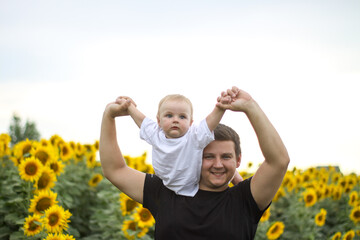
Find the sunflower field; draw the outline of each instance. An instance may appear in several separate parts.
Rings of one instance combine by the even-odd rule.
[[[100,163],[97,158],[99,143],[85,144],[64,141],[60,136],[56,135],[47,140],[43,138],[40,142],[27,140],[10,147],[10,138],[8,134],[0,134],[0,239],[27,239],[64,240],[83,239],[87,240],[98,239],[154,239],[154,219],[148,210],[122,193],[103,177]],[[360,176],[353,174],[343,174],[337,167],[315,167],[302,170],[295,168],[287,172],[281,187],[271,205],[261,218],[255,240],[280,239],[347,239],[360,239]],[[125,156],[128,165],[142,172],[153,173],[153,167],[146,162],[146,153],[138,157]],[[240,174],[245,178],[250,177],[253,173],[250,163]]]

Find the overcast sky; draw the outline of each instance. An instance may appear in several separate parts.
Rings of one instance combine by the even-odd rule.
[[[43,138],[48,138],[57,133],[67,141],[91,143],[99,139],[101,119],[105,105],[120,95],[130,96],[137,102],[138,108],[148,116],[155,119],[158,101],[166,94],[181,93],[190,98],[194,104],[195,121],[199,121],[212,111],[218,94],[234,85],[250,93],[266,113],[281,135],[291,157],[291,167],[303,168],[320,165],[339,165],[344,172],[360,171],[360,86],[360,0],[331,1],[198,1],[124,1],[120,0],[94,1],[38,1],[0,0],[0,132],[7,132],[12,115],[16,113],[24,120],[35,121]],[[243,167],[250,161],[256,164],[263,160],[256,138],[244,114],[227,112],[222,122],[236,129],[241,137],[243,152]],[[123,153],[135,156],[151,149],[144,141],[140,140],[138,129],[128,116],[117,120],[119,142]]]

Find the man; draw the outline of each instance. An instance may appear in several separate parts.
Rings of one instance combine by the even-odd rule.
[[[132,102],[131,98],[123,97],[118,98],[116,102],[108,104],[104,112],[101,130],[100,145],[100,157],[104,174],[116,187],[133,199],[141,203],[150,210],[156,220],[155,231],[155,239],[253,239],[255,235],[257,224],[262,214],[270,204],[280,186],[287,169],[290,160],[286,149],[279,135],[257,103],[248,93],[235,87],[222,93],[218,100],[217,106],[222,108],[245,113],[253,127],[258,138],[260,147],[265,159],[252,178],[240,182],[239,177],[236,173],[236,168],[240,166],[241,156],[238,137],[236,133],[228,127],[221,125],[214,131],[215,141],[211,142],[203,151],[203,160],[198,193],[193,197],[180,196],[165,187],[159,178],[154,175],[146,174],[135,170],[127,166],[118,146],[116,138],[115,117],[128,115],[128,108]],[[241,182],[232,188],[228,188],[228,184],[236,175],[235,183]]]

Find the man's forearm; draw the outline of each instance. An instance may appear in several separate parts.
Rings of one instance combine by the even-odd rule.
[[[99,147],[100,159],[104,175],[109,177],[109,172],[115,169],[123,167],[125,164],[125,162],[121,162],[122,155],[117,142],[116,133],[115,119],[107,114],[105,110],[102,121],[100,138]]]
[[[285,146],[282,141],[278,133],[265,114],[257,103],[254,100],[249,107],[246,114],[250,122],[253,127],[258,138],[259,144],[266,161],[269,163],[279,164],[283,164],[287,166],[289,159],[288,153]]]

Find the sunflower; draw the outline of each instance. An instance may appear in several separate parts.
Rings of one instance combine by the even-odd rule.
[[[332,199],[335,200],[340,200],[340,199],[342,195],[342,188],[340,186],[336,186],[333,188],[332,195]]]
[[[56,147],[58,147],[60,143],[63,143],[64,141],[59,135],[55,134],[56,135],[51,136],[50,140],[49,140],[51,144],[52,145]]]
[[[92,178],[90,179],[88,183],[90,185],[88,186],[95,187],[99,184],[98,183],[103,179],[103,176],[100,174],[94,174]]]
[[[63,235],[63,240],[75,240],[75,239],[72,235],[66,234],[67,235]]]
[[[317,226],[323,226],[325,224],[327,212],[325,209],[321,208],[320,212],[317,214],[316,214],[315,218],[315,222]]]
[[[24,227],[24,234],[27,236],[33,236],[41,232],[42,230],[42,220],[40,215],[36,214],[32,215],[34,216],[27,216],[29,217],[25,218]]]
[[[55,193],[49,190],[50,191],[42,191],[35,195],[33,199],[31,199],[31,203],[30,205],[29,212],[32,212],[36,214],[42,215],[44,212],[46,210],[57,203],[56,197],[57,199],[57,193]]]
[[[22,159],[26,154],[30,153],[30,152],[33,147],[33,141],[31,141],[28,139],[24,140],[26,141],[22,141],[18,143],[14,146],[14,154],[16,158]]]
[[[36,191],[39,191],[48,190],[54,186],[55,185],[56,177],[55,173],[47,166],[45,167],[44,167],[40,177],[39,177],[35,183]]]
[[[349,230],[349,231],[345,233],[342,239],[345,240],[351,240],[355,237],[355,233],[354,230]]]
[[[282,234],[284,230],[285,226],[283,222],[277,221],[269,228],[266,234],[269,240],[274,240],[279,238]]]
[[[30,152],[32,156],[33,156],[41,161],[44,166],[52,159],[54,158],[54,154],[52,148],[43,146],[39,146],[36,148],[32,148]]]
[[[70,145],[65,142],[64,142],[59,145],[60,147],[60,158],[65,162],[71,159],[73,155],[73,151],[70,146]]]
[[[124,234],[126,238],[131,240],[135,239],[135,235],[140,238],[144,236],[148,231],[150,229],[146,228],[141,228],[137,225],[136,221],[132,220],[125,220],[123,223],[122,227],[122,231]]]
[[[55,159],[51,159],[53,160],[50,160],[47,164],[48,167],[54,172],[56,176],[60,176],[61,174],[65,170],[63,170],[65,166],[62,161]]]
[[[92,154],[87,154],[87,159],[86,163],[88,168],[93,168],[97,165],[96,162],[97,162],[96,159],[96,154],[94,153],[90,153]]]
[[[52,207],[48,208],[45,212],[45,217],[44,221],[45,227],[46,228],[48,232],[56,233],[60,233],[64,230],[67,230],[68,226],[68,222],[70,222],[69,217],[70,219],[71,213],[67,210],[65,211],[61,206],[57,205],[53,205]]]
[[[303,193],[303,197],[305,204],[306,207],[310,207],[314,205],[317,201],[317,196],[316,192],[313,188],[309,188]]]
[[[267,221],[269,218],[271,214],[270,211],[270,207],[268,208],[267,209],[263,214],[260,220],[262,222]]]
[[[11,143],[11,138],[8,134],[4,134],[4,133],[0,135],[0,157],[6,155],[10,155],[10,151],[11,153],[9,146],[10,141]]]
[[[348,204],[351,206],[355,207],[356,204],[358,199],[359,199],[358,192],[356,191],[352,191],[350,194],[349,200]]]
[[[99,142],[97,139],[93,145],[96,151],[100,150],[99,149]]]
[[[37,159],[33,157],[29,157],[22,161],[18,167],[20,174],[21,178],[27,181],[35,182],[36,181],[40,178],[43,171],[43,166],[41,162]]]
[[[337,232],[332,236],[331,240],[340,240],[341,236],[341,232]]]
[[[360,222],[360,206],[356,206],[358,207],[354,207],[351,212],[350,214],[350,218],[355,224],[359,222]]]
[[[120,193],[120,205],[121,207],[122,215],[126,215],[130,214],[133,210],[139,206],[139,204],[135,201],[129,197],[125,194],[124,193]]]
[[[143,228],[148,227],[154,226],[155,220],[152,215],[148,209],[141,206],[139,206],[136,210],[136,211],[133,216],[134,216],[134,220],[138,222],[139,227]]]
[[[59,233],[56,233],[52,234],[50,232],[44,240],[64,240],[64,235]]]
[[[280,187],[275,195],[273,199],[274,202],[278,201],[281,197],[285,196],[285,191],[283,187]]]

